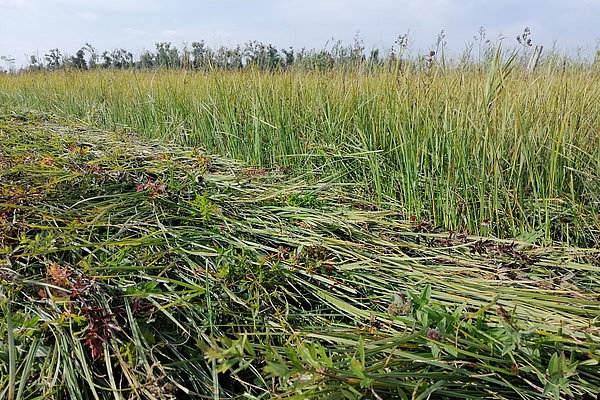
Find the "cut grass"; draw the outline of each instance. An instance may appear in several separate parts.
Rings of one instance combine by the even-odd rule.
[[[17,398],[240,398],[523,398],[558,397],[593,398],[600,390],[598,369],[600,326],[598,250],[563,246],[539,246],[534,243],[445,232],[432,224],[412,222],[391,199],[383,210],[356,196],[355,186],[338,184],[336,180],[290,175],[279,169],[250,168],[241,163],[163,141],[149,141],[127,132],[107,132],[82,124],[71,125],[44,115],[2,108],[0,123],[1,300],[9,311],[0,321],[3,343],[0,358],[15,361],[2,363],[1,396],[10,396],[10,382],[18,382]]]

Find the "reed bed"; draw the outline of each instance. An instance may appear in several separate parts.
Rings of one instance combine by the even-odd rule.
[[[168,141],[143,138],[110,118],[117,129],[109,132],[81,122],[75,123],[44,114],[3,107],[0,112],[0,295],[2,305],[0,363],[2,398],[145,399],[183,398],[390,399],[464,398],[479,399],[595,398],[599,390],[599,250],[568,245],[541,246],[536,235],[521,240],[493,238],[447,230],[430,222],[411,219],[406,200],[382,194],[383,207],[365,199],[360,164],[377,155],[383,183],[387,176],[385,158],[393,155],[349,141],[318,162],[308,155],[300,163],[312,163],[317,172],[298,174],[274,163],[288,158],[274,154],[260,166],[205,152],[209,135],[191,129],[188,147],[175,142],[185,141],[180,133]],[[263,91],[290,78],[290,88],[301,83],[292,77],[259,75],[250,83],[234,75],[190,77],[190,86],[217,79],[223,86],[261,83]],[[123,74],[72,75],[72,97],[101,78],[128,81]],[[437,138],[445,151],[453,139],[480,148],[456,133]],[[282,127],[258,112],[251,124],[266,131],[265,123]],[[303,85],[325,84],[336,77],[306,76]],[[430,163],[442,152],[421,153],[406,155]],[[184,82],[184,74],[161,75],[162,84]],[[562,163],[577,150],[567,145],[553,163]],[[49,75],[41,86],[67,82],[59,75]],[[398,154],[402,154],[402,139],[417,144],[410,136],[395,137]],[[332,103],[323,118],[344,110]],[[497,135],[485,130],[488,150]],[[521,116],[532,126],[541,127],[532,116]],[[359,82],[368,88],[372,78],[360,77]],[[56,98],[55,111],[69,103]],[[326,134],[315,129],[315,143]],[[432,150],[433,143],[423,139],[424,149]],[[233,152],[240,149],[228,141],[227,150]],[[313,115],[298,104],[293,110]],[[155,89],[167,97],[166,85]],[[338,114],[331,123],[349,118]],[[548,173],[538,160],[539,174]],[[249,92],[235,90],[245,100]],[[91,110],[84,106],[80,120]],[[139,111],[139,119],[153,114]],[[486,172],[480,179],[496,179]],[[361,136],[357,117],[355,135]],[[346,129],[340,124],[329,133]],[[542,140],[536,134],[524,140]],[[142,75],[140,85],[152,75]]]
[[[563,243],[590,247],[598,245],[600,176],[600,84],[593,68],[541,68],[527,75],[498,51],[495,61],[485,70],[434,65],[430,68],[395,71],[377,67],[370,71],[318,72],[303,71],[267,72],[255,70],[200,72],[184,71],[112,71],[108,70],[47,72],[0,76],[0,102],[49,112],[111,130],[130,129],[150,138],[162,138],[241,161],[258,168],[289,167],[298,175],[312,170],[316,180],[330,176],[340,183],[355,183],[357,194],[380,204],[399,202],[405,216],[453,230],[486,236],[523,239],[536,236],[539,244]]]

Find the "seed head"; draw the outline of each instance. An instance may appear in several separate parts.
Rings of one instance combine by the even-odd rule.
[[[408,298],[407,293],[401,292],[392,295],[392,300],[388,307],[388,314],[392,316],[403,315],[409,314],[413,308],[412,302],[410,298]]]
[[[434,329],[429,329],[426,335],[428,339],[435,341],[441,341],[442,337],[442,335],[438,330]]]

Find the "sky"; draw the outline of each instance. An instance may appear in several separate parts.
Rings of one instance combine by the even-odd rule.
[[[423,52],[431,50],[438,35],[443,29],[448,53],[458,55],[478,36],[480,27],[484,27],[487,38],[495,42],[501,37],[506,45],[517,45],[516,36],[529,26],[533,44],[573,55],[589,56],[594,54],[600,35],[600,0],[383,0],[256,0],[252,1],[216,0],[211,1],[165,0],[0,0],[0,56],[15,58],[15,65],[24,65],[31,55],[37,54],[42,58],[50,49],[57,48],[64,54],[72,55],[87,42],[100,51],[123,48],[138,55],[145,50],[154,50],[156,42],[170,42],[180,48],[186,43],[204,40],[209,47],[233,46],[255,40],[282,48],[324,48],[339,40],[350,46],[357,34],[364,42],[367,52],[373,48],[389,50],[399,35],[408,33],[412,52]]]

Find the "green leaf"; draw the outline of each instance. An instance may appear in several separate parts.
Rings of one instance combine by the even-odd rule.
[[[355,373],[355,375],[362,379],[366,378],[364,374],[364,368],[360,361],[355,358],[352,358],[350,362],[350,366],[351,370]]]
[[[286,377],[290,374],[290,370],[284,362],[267,361],[265,366],[263,370],[268,377]]]
[[[558,353],[554,353],[551,357],[548,364],[547,371],[548,374],[551,375],[555,374],[555,373],[560,371],[560,362]]]
[[[365,356],[364,341],[364,337],[361,335],[359,338],[357,345],[357,349],[360,359],[361,365],[365,366]]]
[[[427,284],[424,288],[420,295],[420,298],[422,303],[420,304],[428,304],[430,299],[431,293],[431,284]]]
[[[436,344],[434,343],[430,345],[431,349],[432,356],[437,359],[439,359],[441,354],[441,348]]]
[[[361,380],[360,385],[361,388],[366,388],[371,387],[372,383],[372,379],[369,378],[365,378]]]

